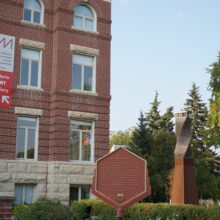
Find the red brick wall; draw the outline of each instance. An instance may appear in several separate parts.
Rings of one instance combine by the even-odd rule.
[[[15,199],[14,197],[10,197],[0,196],[0,220],[11,220],[12,212],[12,206]]]
[[[109,129],[110,86],[110,62],[111,20],[111,4],[101,0],[88,0],[88,2],[95,10],[97,14],[97,31],[100,34],[93,34],[78,30],[71,29],[73,18],[73,8],[82,1],[76,0],[43,0],[45,8],[45,12],[44,21],[45,27],[37,27],[27,24],[20,23],[23,17],[23,0],[0,0],[0,34],[12,35],[16,37],[14,75],[12,105],[11,109],[0,109],[0,159],[15,159],[16,129],[16,116],[14,113],[14,107],[22,107],[42,109],[44,116],[40,117],[38,159],[45,161],[50,160],[69,161],[69,153],[70,120],[67,116],[67,110],[94,113],[98,114],[99,118],[95,124],[95,159],[107,153],[108,149]],[[94,96],[70,93],[71,84],[72,54],[70,50],[70,44],[72,44],[94,48],[100,50],[100,54],[97,58],[96,71],[96,91],[99,96]],[[44,91],[30,91],[18,88],[20,73],[20,57],[21,47],[18,42],[20,38],[43,42],[45,43],[45,48],[43,51],[42,73],[41,86]]]

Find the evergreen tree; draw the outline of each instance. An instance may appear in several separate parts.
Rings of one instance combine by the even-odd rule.
[[[140,115],[138,119],[138,123],[136,128],[134,130],[132,137],[132,147],[135,152],[135,148],[136,150],[136,151],[140,152],[143,156],[147,154],[148,155],[152,154],[151,153],[151,138],[148,130],[146,127],[146,120],[144,116],[143,112],[140,112]]]
[[[196,169],[196,175],[197,183],[198,187],[199,197],[205,199],[217,199],[216,193],[218,193],[217,187],[218,181],[214,174],[215,170],[215,153],[207,144],[206,134],[207,130],[206,123],[207,125],[207,107],[203,102],[200,95],[199,90],[199,86],[198,88],[194,82],[192,88],[188,93],[189,97],[185,103],[185,110],[191,112],[192,122],[192,136],[191,145],[193,149],[195,161]]]
[[[173,107],[169,107],[164,115],[160,115],[159,108],[158,93],[156,93],[153,103],[151,103],[151,107],[150,111],[146,115],[146,124],[147,128],[150,132],[152,141],[151,142],[151,152],[148,156],[147,160],[148,160],[149,173],[151,180],[152,191],[152,195],[147,200],[149,203],[150,201],[157,202],[169,202],[169,188],[170,186],[168,177],[170,172],[174,165],[174,153],[175,139],[175,135],[173,131],[174,125],[172,120],[173,118]]]
[[[205,104],[202,100],[199,91],[199,87],[197,87],[195,83],[193,83],[192,88],[188,93],[189,97],[186,101],[185,104],[185,110],[191,113],[192,121],[192,138],[191,145],[196,157],[198,157],[200,152],[205,151],[204,134],[205,128],[206,130],[207,114],[207,108]]]
[[[146,123],[147,127],[152,134],[153,134],[158,130],[160,129],[161,118],[160,115],[159,110],[158,110],[160,102],[158,100],[158,94],[156,91],[155,97],[153,103],[150,104],[152,105],[150,110],[147,114],[146,112]]]
[[[169,107],[169,109],[168,107],[164,115],[161,116],[160,123],[160,128],[162,128],[166,130],[168,132],[173,132],[174,128],[174,124],[172,120],[174,116],[173,111],[173,107]]]

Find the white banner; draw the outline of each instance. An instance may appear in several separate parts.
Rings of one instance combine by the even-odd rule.
[[[15,41],[15,37],[11,36],[5,35],[0,34],[0,71],[11,72],[13,73],[14,63],[14,55]]]

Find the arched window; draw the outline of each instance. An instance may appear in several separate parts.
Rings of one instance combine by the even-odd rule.
[[[41,24],[42,22],[42,5],[40,1],[38,0],[24,0],[24,20],[27,21],[38,24]]]
[[[84,5],[79,5],[74,8],[74,19],[73,23],[75,27],[82,29],[91,31],[95,31],[95,17],[93,12],[88,6]]]

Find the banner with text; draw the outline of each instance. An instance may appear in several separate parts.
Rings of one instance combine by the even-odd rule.
[[[9,108],[11,105],[11,101],[13,82],[13,78],[14,60],[15,38],[16,37],[5,35],[0,34],[0,108]]]

